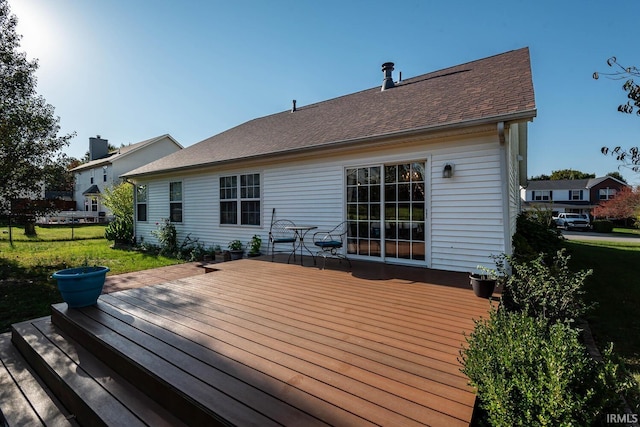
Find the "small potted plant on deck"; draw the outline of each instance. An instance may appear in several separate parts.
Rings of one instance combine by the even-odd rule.
[[[77,308],[95,305],[99,296],[101,295],[107,273],[110,269],[105,266],[89,266],[85,260],[85,265],[81,267],[64,269],[53,273],[52,277],[57,280],[58,288],[64,300],[70,308]]]
[[[248,255],[250,257],[256,257],[262,254],[260,250],[262,244],[262,240],[258,235],[254,235],[250,241],[248,243],[249,250]]]
[[[470,283],[476,296],[482,298],[491,298],[495,289],[498,278],[498,274],[495,270],[480,265],[476,266],[480,273],[470,273],[469,275]]]
[[[243,246],[241,241],[236,239],[230,242],[229,241],[228,248],[231,256],[231,260],[234,260],[241,259],[244,253]]]

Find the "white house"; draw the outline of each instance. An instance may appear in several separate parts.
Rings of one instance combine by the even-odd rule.
[[[102,139],[99,134],[96,138],[90,137],[89,148],[90,161],[71,170],[75,176],[74,197],[76,203],[76,210],[89,220],[97,220],[111,213],[101,204],[101,196],[106,188],[121,183],[120,176],[124,173],[178,151],[183,148],[174,138],[166,134],[119,148],[113,151],[108,151],[108,140]]]
[[[586,214],[590,214],[592,209],[601,203],[614,197],[627,184],[611,176],[605,176],[596,178],[569,180],[544,180],[530,181],[526,187],[521,190],[521,194],[524,209],[547,209],[552,211],[554,216],[561,212]]]
[[[446,270],[471,271],[479,264],[492,265],[491,254],[511,253],[511,240],[520,206],[520,185],[526,183],[527,127],[536,112],[528,48],[524,48],[434,72],[393,82],[393,63],[383,63],[383,82],[380,86],[303,107],[294,102],[290,110],[255,119],[123,175],[138,186],[136,239],[155,242],[152,232],[163,218],[170,218],[182,238],[189,233],[207,245],[219,244],[223,247],[234,238],[246,242],[256,233],[266,242],[274,208],[277,217],[326,230],[347,219],[349,225],[348,243],[344,249],[350,258],[408,264]]]

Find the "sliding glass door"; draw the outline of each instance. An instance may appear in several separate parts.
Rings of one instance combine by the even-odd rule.
[[[425,162],[412,162],[346,169],[347,218],[349,222],[348,243],[348,253],[391,260],[397,259],[425,261],[425,219],[426,215],[425,178]]]

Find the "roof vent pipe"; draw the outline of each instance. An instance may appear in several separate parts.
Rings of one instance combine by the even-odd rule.
[[[392,62],[387,62],[383,64],[382,65],[382,70],[384,74],[384,79],[382,84],[381,91],[392,88],[394,87],[394,83],[392,77],[392,72],[394,69],[394,63]]]
[[[292,100],[292,107],[291,112],[295,112],[296,110],[296,100],[294,100],[296,99]]]

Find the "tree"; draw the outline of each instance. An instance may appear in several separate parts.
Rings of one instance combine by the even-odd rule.
[[[615,171],[607,173],[607,175],[625,183],[627,183],[627,182],[623,176],[617,171]]]
[[[37,60],[28,61],[25,53],[18,50],[21,36],[16,33],[17,17],[11,14],[7,0],[0,0],[0,177],[0,211],[10,211],[13,204],[17,199],[39,194],[45,179],[45,167],[53,163],[52,158],[65,146],[74,135],[58,136],[59,126],[59,117],[54,116],[54,108],[36,93],[36,79],[35,72],[38,66]]]
[[[70,157],[63,153],[56,159],[56,160],[49,164],[44,166],[45,181],[45,189],[48,191],[73,191],[74,185],[74,176],[70,171],[78,161],[77,159]]]
[[[553,171],[550,177],[551,180],[565,180],[586,179],[595,178],[595,174],[591,174],[575,170],[569,169],[564,169],[562,170]]]
[[[634,218],[637,222],[640,218],[640,186],[634,189],[625,186],[618,192],[614,198],[600,203],[592,212],[595,217],[618,219],[625,219]]]
[[[529,180],[530,181],[539,181],[550,180],[550,176],[545,174],[541,174],[539,175],[530,177]]]
[[[608,73],[593,72],[593,78],[597,80],[602,75],[613,80],[624,80],[622,88],[626,94],[627,102],[618,106],[618,111],[627,114],[635,114],[640,116],[640,86],[634,81],[633,77],[640,77],[640,70],[634,66],[624,66],[617,62],[617,58],[614,56],[607,60],[607,65],[614,70]],[[611,148],[604,146],[600,151],[605,155],[610,155],[614,157],[625,166],[636,172],[640,172],[640,151],[639,147],[631,147],[627,149],[618,146]]]
[[[118,243],[130,243],[133,238],[133,217],[134,213],[133,200],[133,185],[123,182],[112,187],[107,187],[104,192],[103,199],[103,204],[112,211],[116,219],[110,223],[105,230],[105,237]]]
[[[584,179],[595,178],[595,174],[591,174],[575,170],[569,169],[560,170],[554,171],[549,175],[543,174],[529,178],[530,181],[547,180],[562,180],[571,179],[569,180],[578,179]]]

